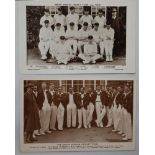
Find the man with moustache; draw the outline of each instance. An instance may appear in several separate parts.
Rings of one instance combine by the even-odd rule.
[[[75,102],[76,104],[76,95],[73,91],[73,88],[69,88],[69,94],[68,92],[66,98],[67,96],[67,108],[66,106],[67,112],[67,126],[68,128],[73,127],[75,128],[76,126],[76,122],[77,110]]]
[[[49,90],[48,92],[46,82],[42,82],[41,87],[41,89],[38,93],[37,101],[39,109],[40,109],[40,116],[41,128],[41,132],[39,132],[43,135],[45,135],[45,133],[51,133],[51,131],[49,129],[50,119],[51,113],[51,109],[50,102],[51,102]]]
[[[84,128],[87,128],[87,107],[89,103],[89,94],[85,92],[85,90],[86,89],[82,88],[80,89],[80,93],[77,94],[76,99],[76,103],[78,111],[78,124],[79,124],[78,126],[79,130],[82,126],[83,123]]]

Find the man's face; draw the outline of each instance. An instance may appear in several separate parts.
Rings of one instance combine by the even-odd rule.
[[[84,88],[81,88],[80,92],[81,90],[81,93],[84,93]]]
[[[73,91],[73,89],[71,88],[69,88],[69,93],[72,93]]]
[[[61,39],[60,41],[63,45],[65,43],[65,39]]]
[[[46,29],[49,25],[49,23],[45,23],[45,24]]]
[[[86,16],[89,15],[89,11],[84,11],[84,13]]]
[[[98,26],[94,25],[94,29],[97,31],[98,30]]]
[[[58,14],[61,15],[62,13],[63,12],[58,10]]]
[[[33,89],[34,92],[38,91],[37,90],[37,86],[34,86]]]
[[[102,12],[100,12],[98,13],[99,17],[102,17],[103,13],[102,15]]]
[[[93,43],[93,39],[89,39],[88,41],[91,45]]]
[[[58,92],[61,93],[62,92],[62,88],[58,88]]]
[[[45,12],[45,16],[49,16],[50,15],[49,12]]]
[[[71,25],[70,28],[72,30],[74,30],[74,25]]]
[[[71,14],[74,14],[75,13],[75,9],[71,10],[70,9]]]
[[[117,87],[117,91],[120,93],[122,90],[122,88],[121,87]]]
[[[89,88],[88,91],[90,94],[92,92],[92,88]]]
[[[46,83],[42,83],[42,89],[46,89]]]
[[[106,26],[108,30],[110,29],[110,25],[108,25]]]
[[[114,10],[112,13],[112,16],[116,16],[117,14],[116,10],[115,12]]]
[[[124,87],[124,92],[127,93],[130,91],[129,87],[127,86]]]
[[[60,30],[61,26],[56,26],[57,30]]]
[[[49,88],[50,90],[54,90],[54,85],[50,85]]]
[[[98,86],[97,89],[97,91],[100,91],[100,86]]]
[[[85,26],[84,24],[83,29],[86,31],[88,27],[89,26]]]

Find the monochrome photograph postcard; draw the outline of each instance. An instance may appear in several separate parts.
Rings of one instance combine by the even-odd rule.
[[[16,37],[18,44],[17,51],[19,59],[19,66],[22,73],[48,74],[87,73],[135,73],[135,63],[136,49],[135,45],[136,41],[136,34],[135,30],[136,26],[136,9],[135,1],[131,0],[96,0],[98,1],[90,0],[73,0],[75,1],[67,0],[54,0],[50,1],[16,1],[16,23],[18,28]]]
[[[57,151],[101,151],[114,150],[112,151],[121,150],[135,150],[135,123],[136,117],[135,113],[136,101],[136,89],[135,80],[128,78],[122,79],[118,78],[114,79],[101,79],[93,80],[89,78],[82,80],[82,78],[78,79],[69,79],[37,78],[27,79],[21,80],[20,91],[20,143],[22,152],[34,152]]]

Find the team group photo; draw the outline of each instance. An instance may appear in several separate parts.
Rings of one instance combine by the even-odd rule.
[[[90,64],[109,65],[109,64],[116,65],[126,65],[126,19],[127,7],[101,6],[89,5],[91,6],[82,6],[78,5],[68,6],[60,6],[57,5],[53,6],[26,6],[26,24],[27,32],[27,65],[57,65],[61,64],[66,65],[82,65]]]
[[[23,98],[24,102],[23,125],[23,131],[24,143],[74,143],[81,142],[79,143],[88,142],[131,142],[133,138],[133,118],[134,96],[133,98],[134,90],[134,86],[133,80],[24,80],[23,90],[24,94]]]

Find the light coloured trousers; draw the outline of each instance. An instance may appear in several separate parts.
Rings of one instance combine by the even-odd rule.
[[[89,62],[94,61],[95,61],[101,58],[101,55],[97,54],[95,55],[91,55],[79,54],[78,57],[85,61]]]
[[[78,122],[81,127],[82,125],[82,119],[83,121],[83,125],[86,126],[87,126],[87,110],[83,107],[79,109],[78,110]]]
[[[113,46],[113,41],[111,40],[106,40],[104,41],[105,45],[105,49],[106,57],[108,56],[112,56]]]
[[[91,124],[93,117],[94,107],[93,103],[90,102],[87,108],[87,125],[91,125]]]
[[[75,104],[73,103],[69,103],[67,106],[67,127],[72,127],[70,126],[75,127],[76,127],[76,121],[77,109]]]
[[[65,110],[62,104],[63,103],[60,103],[57,110],[57,116],[58,128],[59,130],[63,130],[64,118],[64,112]]]
[[[108,122],[107,126],[111,126],[113,123],[112,109],[112,106],[110,109],[109,106],[107,106],[106,109],[107,116],[108,120]]]
[[[50,124],[50,129],[55,129],[56,120],[57,114],[57,106],[52,103],[51,106],[51,111]]]
[[[77,52],[77,40],[72,40],[71,39],[67,40],[67,41],[70,46],[73,46],[73,54],[76,54]]]
[[[40,41],[38,46],[42,56],[46,56],[47,53],[50,48],[50,41],[44,41],[46,42]]]
[[[40,112],[40,116],[41,130],[43,132],[45,132],[49,130],[50,118],[51,112],[51,108],[49,104],[45,102],[44,102],[43,106]]]

